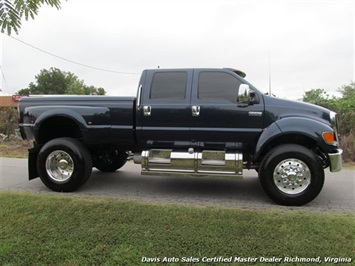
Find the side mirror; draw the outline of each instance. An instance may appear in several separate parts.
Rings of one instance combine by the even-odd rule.
[[[248,84],[241,84],[239,87],[237,99],[237,102],[245,104],[250,105],[257,103],[258,103],[257,97],[255,91],[251,89],[250,88]]]
[[[250,89],[249,92],[249,104],[255,104],[260,102],[258,101],[257,98],[256,94],[254,90]]]

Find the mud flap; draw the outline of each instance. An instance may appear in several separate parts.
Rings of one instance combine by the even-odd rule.
[[[28,170],[29,180],[35,179],[35,178],[39,177],[39,175],[37,169],[37,159],[40,148],[39,147],[35,147],[33,148],[28,150],[29,154],[28,155]]]

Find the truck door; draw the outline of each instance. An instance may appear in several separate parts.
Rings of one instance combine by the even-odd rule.
[[[183,146],[188,146],[190,138],[189,134],[191,119],[190,99],[193,70],[147,70],[144,83],[141,89],[140,101],[137,108],[137,122],[138,138],[140,138],[140,143],[146,147],[153,148],[167,148]]]
[[[192,101],[191,105],[192,115],[191,128],[190,132],[192,142],[204,149],[246,149],[256,144],[258,138],[262,131],[263,126],[264,108],[263,100],[261,96],[257,94],[258,99],[258,103],[250,104],[245,103],[245,98],[247,98],[246,91],[239,91],[240,84],[247,83],[240,77],[231,71],[225,70],[195,70],[192,93]]]

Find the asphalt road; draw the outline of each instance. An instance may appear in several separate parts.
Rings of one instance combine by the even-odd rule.
[[[194,178],[180,177],[141,176],[140,171],[140,166],[128,162],[123,168],[114,173],[102,173],[94,169],[91,177],[87,183],[77,191],[71,194],[77,196],[106,196],[145,202],[158,202],[193,205],[237,208],[254,210],[265,209],[274,209],[337,212],[354,212],[355,170],[343,170],[337,173],[332,173],[326,170],[326,180],[322,191],[316,199],[302,207],[285,207],[274,204],[264,193],[254,170],[244,172],[244,180]],[[27,159],[0,158],[0,190],[23,191],[37,193],[54,193],[44,186],[39,178],[28,181],[27,176]]]

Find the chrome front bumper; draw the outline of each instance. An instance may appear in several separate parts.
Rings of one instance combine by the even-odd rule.
[[[343,151],[342,149],[338,149],[336,153],[330,153],[328,154],[330,163],[330,171],[333,172],[339,172],[342,168],[342,155]]]

